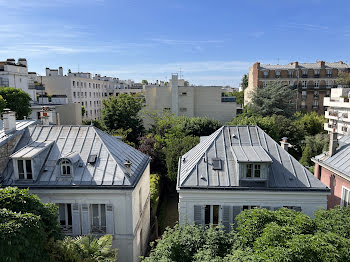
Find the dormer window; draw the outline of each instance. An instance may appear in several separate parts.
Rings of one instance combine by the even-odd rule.
[[[71,174],[71,165],[69,161],[67,160],[62,160],[61,165],[61,170],[62,176],[70,176]]]
[[[17,159],[17,164],[19,179],[29,179],[29,180],[33,179],[32,169],[31,160],[27,160],[19,159],[18,161]]]
[[[261,178],[261,165],[259,164],[247,164],[246,171],[246,178]]]

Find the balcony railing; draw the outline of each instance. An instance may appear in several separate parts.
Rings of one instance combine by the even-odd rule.
[[[302,95],[302,99],[305,100],[307,96],[308,95]]]
[[[318,109],[319,107],[319,105],[313,105],[312,108],[314,109]]]
[[[338,117],[338,112],[336,111],[329,111],[329,115],[331,116]]]
[[[306,74],[304,74],[300,77],[304,78],[308,78],[308,75]]]
[[[321,76],[319,74],[315,74],[314,77],[315,78],[319,78]]]
[[[348,118],[348,113],[343,113],[342,116],[344,118]]]
[[[307,105],[301,105],[301,109],[307,109]]]

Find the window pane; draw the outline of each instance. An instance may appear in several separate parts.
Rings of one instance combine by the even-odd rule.
[[[67,173],[65,174],[70,175],[71,174],[70,170],[70,166],[69,165],[66,167]]]
[[[23,160],[18,160],[18,169],[19,177],[20,179],[24,179],[24,171],[23,164]]]
[[[247,167],[246,177],[252,177],[252,164],[248,164]]]
[[[62,174],[65,175],[66,175],[66,167],[64,164],[62,167]]]
[[[101,207],[101,226],[104,227],[106,226],[106,213],[105,204],[102,204]]]
[[[98,210],[98,206],[97,204],[93,204],[92,207],[92,225],[95,226],[99,226],[99,219]]]
[[[68,218],[68,225],[72,225],[72,213],[71,204],[67,204],[67,208]]]
[[[213,208],[213,223],[214,225],[218,225],[219,223],[219,205],[214,205]]]
[[[260,178],[260,165],[255,165],[254,173],[254,177]]]
[[[59,204],[59,215],[60,225],[65,226],[66,221],[65,220],[65,204]]]
[[[206,205],[205,208],[205,225],[209,225],[210,223],[210,205]]]
[[[31,160],[25,160],[26,166],[27,179],[32,179],[32,171]]]

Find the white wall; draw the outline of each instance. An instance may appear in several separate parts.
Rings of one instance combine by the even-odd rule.
[[[194,223],[194,205],[216,205],[239,206],[247,205],[272,207],[272,211],[274,207],[291,206],[301,206],[302,212],[311,217],[313,217],[315,211],[321,208],[327,208],[327,197],[328,193],[318,192],[284,192],[262,191],[249,190],[245,191],[203,190],[179,190],[179,219],[180,224],[187,223]]]

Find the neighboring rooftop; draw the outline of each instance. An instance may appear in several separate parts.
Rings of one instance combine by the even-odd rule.
[[[17,120],[16,123],[16,131],[9,133],[11,134],[6,134],[4,129],[3,128],[3,124],[1,120],[0,139],[0,146],[7,141],[7,139],[11,137],[13,135],[15,135],[19,133],[24,132],[25,128],[27,128],[27,127],[35,124],[37,122],[34,120]]]
[[[269,163],[267,187],[258,189],[267,190],[317,190],[328,191],[329,189],[323,184],[311,173],[260,128],[256,126],[223,126],[207,138],[205,138],[195,147],[182,156],[179,162],[178,180],[177,184],[178,188],[227,189],[257,189],[250,187],[244,187],[239,185],[238,162],[252,163]],[[217,170],[212,167],[216,159],[222,160],[222,170]]]
[[[124,143],[117,138],[107,134],[93,126],[41,126],[37,125],[26,128],[24,133],[12,155],[13,158],[24,157],[32,158],[39,154],[38,158],[45,159],[41,165],[36,168],[40,170],[36,180],[23,181],[15,179],[12,161],[11,157],[3,173],[3,186],[10,186],[45,188],[49,187],[82,188],[94,188],[98,187],[109,188],[133,188],[137,183],[139,179],[144,172],[150,160],[148,156]],[[71,162],[76,164],[72,179],[60,179],[60,166],[56,163],[61,159],[69,159],[75,159]],[[126,161],[131,161],[131,175],[125,166]]]
[[[345,69],[349,68],[349,65],[341,61],[337,62],[324,62],[324,67],[322,67],[320,62],[312,63],[300,63],[294,64],[297,62],[293,62],[286,65],[281,65],[277,64],[273,65],[267,64],[260,64],[260,65],[259,69],[264,70],[264,69],[271,70],[282,69],[280,70],[297,69],[322,69],[320,68],[330,69],[334,68],[339,69]]]

